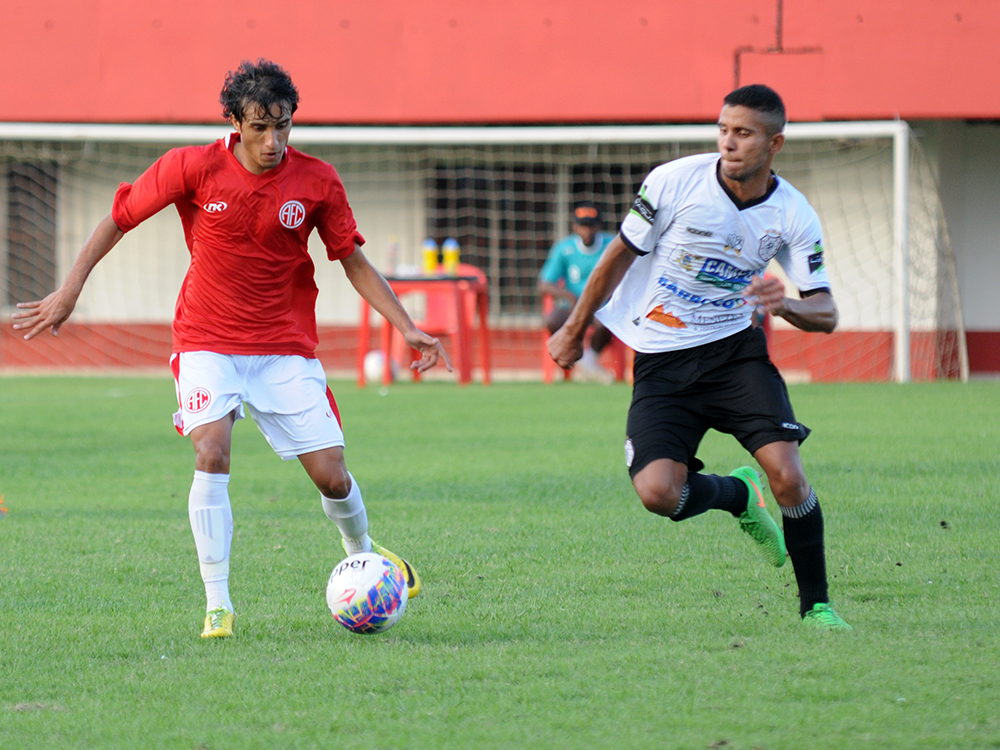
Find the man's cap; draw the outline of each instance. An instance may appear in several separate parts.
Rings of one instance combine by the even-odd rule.
[[[572,217],[575,224],[584,225],[595,225],[601,223],[601,218],[599,210],[594,202],[587,201],[582,201],[574,205]]]

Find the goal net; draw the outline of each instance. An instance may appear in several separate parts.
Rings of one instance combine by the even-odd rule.
[[[424,239],[457,239],[463,260],[486,272],[490,289],[490,325],[499,331],[537,331],[541,321],[537,277],[552,242],[568,233],[571,204],[590,199],[601,207],[609,232],[624,218],[645,175],[658,164],[686,155],[714,150],[715,126],[400,128],[296,127],[290,144],[334,164],[345,184],[370,260],[383,271],[416,272]],[[827,269],[840,312],[840,325],[834,335],[804,334],[775,320],[769,334],[773,359],[789,377],[805,380],[899,380],[967,377],[965,341],[953,256],[930,163],[904,123],[789,124],[786,145],[773,164],[777,172],[805,194],[822,218]],[[0,124],[0,305],[7,318],[18,301],[41,298],[59,284],[94,226],[108,213],[117,184],[134,179],[170,146],[211,141],[226,134],[224,126],[78,126]],[[143,363],[167,346],[174,302],[189,261],[176,212],[168,209],[128,234],[92,273],[72,320],[93,350],[114,350],[116,363]],[[324,329],[350,331],[358,325],[359,304],[338,265],[329,263],[314,234],[313,252],[320,289],[317,318]],[[18,363],[7,322],[0,367]],[[68,363],[51,347],[52,365]],[[344,345],[348,368],[354,346]]]

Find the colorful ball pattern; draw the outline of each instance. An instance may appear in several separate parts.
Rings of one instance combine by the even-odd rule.
[[[335,567],[329,579],[326,593],[328,605],[335,620],[348,630],[355,633],[372,634],[386,631],[398,622],[405,611],[408,599],[408,590],[405,574],[396,565],[386,558],[374,553],[363,553],[347,557]]]

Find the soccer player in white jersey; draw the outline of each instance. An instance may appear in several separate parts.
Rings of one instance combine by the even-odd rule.
[[[633,486],[646,509],[679,522],[715,508],[733,514],[769,563],[779,568],[790,556],[798,585],[802,623],[824,629],[851,629],[830,604],[826,576],[823,518],[817,495],[805,476],[798,447],[811,431],[795,419],[785,384],[768,355],[765,334],[756,324],[759,315],[777,315],[801,330],[830,333],[839,318],[824,267],[822,232],[816,213],[800,193],[773,173],[770,165],[784,143],[785,108],[779,96],[766,86],[751,84],[727,95],[718,123],[718,153],[690,156],[661,165],[648,175],[628,216],[599,262],[565,325],[548,342],[555,363],[567,368],[581,356],[582,337],[593,314],[635,352],[633,399],[628,414],[625,454]],[[760,474],[746,465],[726,476],[704,475],[695,451],[709,428],[733,435],[763,468],[783,517],[783,533],[766,511]],[[775,258],[799,291],[799,298],[786,297],[784,283],[764,271]]]
[[[340,261],[352,286],[402,333],[404,340],[422,356],[411,366],[421,373],[448,359],[438,340],[418,330],[382,276],[369,264],[360,247],[363,243],[341,181],[332,166],[287,146],[299,94],[286,71],[270,61],[245,62],[227,76],[221,97],[223,113],[236,131],[210,145],[172,149],[133,183],[120,185],[111,211],[88,240],[60,288],[43,300],[19,304],[14,326],[29,339],[50,328],[54,334],[72,312],[88,274],[128,231],[172,203],[180,215],[192,260],[174,309],[172,365],[180,408],[173,419],[179,432],[192,440],[196,468],[187,504],[207,599],[202,638],[231,637],[236,613],[228,590],[233,519],[228,490],[232,428],[246,408],[275,452],[285,460],[298,459],[320,492],[323,510],[339,529],[348,555],[374,550],[394,561],[407,574],[410,598],[420,594],[420,578],[409,563],[369,538],[367,512],[358,483],[346,468],[339,412],[315,352],[318,341],[315,313],[317,290],[307,239],[315,228],[326,247],[328,259]]]

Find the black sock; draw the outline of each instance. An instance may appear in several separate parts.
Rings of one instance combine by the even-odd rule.
[[[689,471],[687,483],[684,488],[681,500],[673,515],[669,516],[671,520],[679,522],[713,509],[725,510],[737,516],[746,510],[748,499],[748,489],[745,483],[735,477],[711,475],[703,475]]]
[[[788,553],[791,559],[799,590],[800,604],[800,615],[804,616],[815,604],[828,602],[828,592],[825,559],[823,516],[815,491],[810,489],[809,497],[801,505],[789,508],[782,506],[783,528]]]

